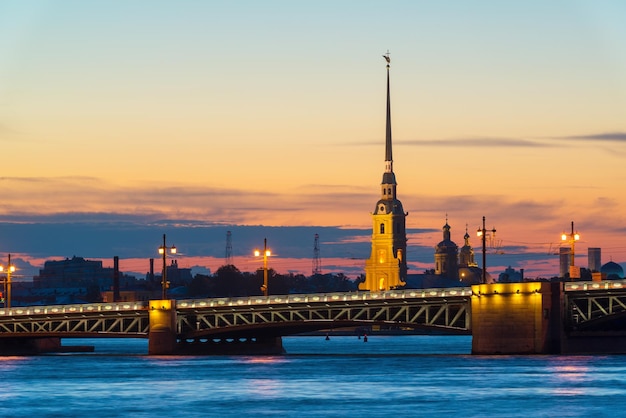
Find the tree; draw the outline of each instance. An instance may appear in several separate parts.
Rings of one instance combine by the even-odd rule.
[[[222,297],[246,296],[247,294],[243,286],[244,282],[242,274],[234,265],[230,264],[221,266],[215,273],[214,290],[215,296]]]
[[[198,274],[192,279],[190,284],[188,285],[187,290],[188,295],[194,297],[201,297],[205,298],[210,294],[212,285],[210,277],[206,275]]]

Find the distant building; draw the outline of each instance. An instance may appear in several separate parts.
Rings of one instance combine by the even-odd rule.
[[[171,288],[179,286],[183,286],[187,285],[191,282],[193,278],[192,273],[190,268],[179,268],[178,265],[177,260],[172,260],[170,265],[167,266],[167,270],[166,277],[169,283]],[[162,274],[155,276],[155,282],[161,283]]]
[[[113,282],[114,268],[104,268],[101,261],[84,260],[84,258],[73,256],[71,259],[67,258],[64,260],[49,260],[44,263],[44,268],[40,270],[38,275],[33,277],[33,282],[36,288],[61,288],[86,286],[90,284],[98,284],[98,286],[111,286]]]
[[[602,264],[601,261],[601,248],[588,248],[588,268],[590,272],[600,272]]]
[[[498,278],[498,282],[503,283],[518,283],[524,281],[524,269],[520,269],[520,271],[517,271],[509,266],[504,272],[500,274]]]
[[[610,261],[602,266],[601,269],[602,276],[607,278],[605,280],[618,280],[624,278],[624,271],[622,267],[617,263]]]
[[[443,240],[434,247],[435,269],[426,272],[422,274],[408,274],[406,284],[403,288],[430,288],[449,287],[466,286],[474,284],[480,284],[482,279],[482,269],[480,269],[474,259],[474,251],[469,241],[469,235],[466,228],[464,239],[465,242],[459,253],[457,244],[451,238],[451,228],[446,219],[446,223],[443,227]],[[493,281],[488,273],[486,276],[487,284]]]
[[[103,292],[109,291],[113,293],[114,280],[116,268],[103,267],[102,261],[89,260],[74,256],[63,260],[49,260],[44,263],[44,268],[39,270],[39,274],[33,277],[33,287],[22,297],[33,302],[38,301],[48,304],[60,304],[101,301]],[[145,281],[138,281],[135,277],[118,272],[119,286],[125,291],[139,289],[151,290],[153,286]],[[114,300],[110,296],[109,301]]]
[[[570,256],[570,248],[566,247],[559,247],[559,277],[563,278],[569,276]]]

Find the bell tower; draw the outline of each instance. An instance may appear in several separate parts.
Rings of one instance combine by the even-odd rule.
[[[366,261],[365,270],[365,281],[359,285],[359,290],[380,291],[386,291],[404,285],[407,273],[406,250],[407,245],[406,230],[406,218],[408,214],[403,211],[402,203],[397,199],[396,191],[397,183],[393,170],[390,97],[390,60],[389,53],[383,55],[387,63],[387,95],[386,118],[385,167],[382,179],[381,188],[381,195],[372,214],[373,224],[371,257]]]

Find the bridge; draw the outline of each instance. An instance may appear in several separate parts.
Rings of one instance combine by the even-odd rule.
[[[11,351],[34,351],[58,348],[62,338],[148,338],[151,354],[169,353],[258,352],[274,352],[282,350],[279,337],[311,331],[335,328],[378,325],[412,328],[434,329],[446,332],[469,334],[471,326],[470,305],[471,288],[458,288],[403,290],[374,293],[369,292],[260,296],[244,298],[225,298],[192,300],[107,303],[21,307],[0,310],[0,345]]]
[[[310,331],[379,325],[473,335],[472,352],[479,354],[510,353],[626,352],[626,281],[602,281],[604,282],[524,283],[477,285],[473,287],[399,290],[376,293],[367,292],[261,296],[238,298],[198,299],[19,307],[0,310],[0,353],[37,353],[61,349],[61,338],[148,338],[150,354],[272,353],[282,352],[281,337]]]

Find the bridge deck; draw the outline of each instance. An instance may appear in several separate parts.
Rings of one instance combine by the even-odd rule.
[[[201,335],[214,334],[261,327],[290,328],[290,333],[328,326],[329,322],[346,325],[360,323],[389,323],[469,330],[469,300],[472,288],[446,288],[442,289],[427,289],[401,290],[377,293],[368,292],[257,296],[242,298],[191,299],[177,301],[178,333],[185,338]],[[149,304],[145,302],[121,302],[21,307],[0,310],[0,338],[53,336],[68,337],[109,337],[130,336],[147,338],[149,331]]]

